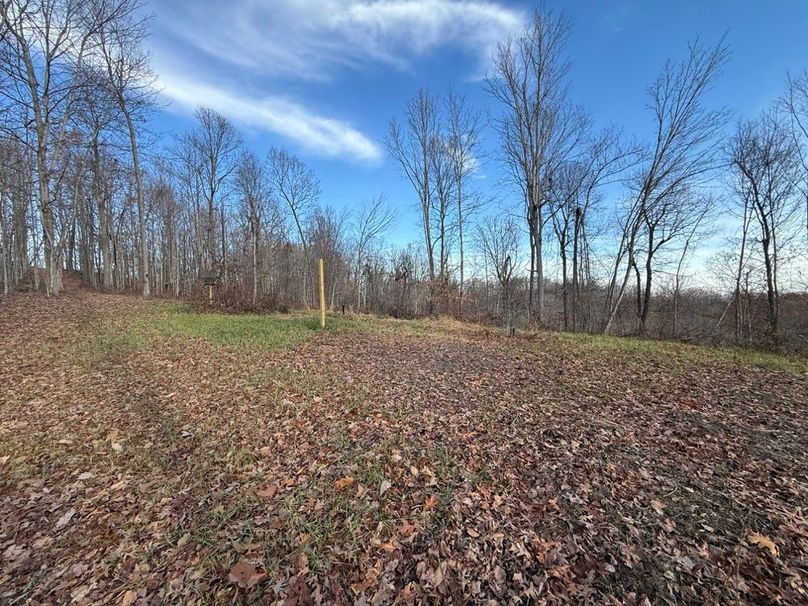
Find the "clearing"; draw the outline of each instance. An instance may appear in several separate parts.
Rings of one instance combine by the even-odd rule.
[[[317,331],[314,316],[226,316],[192,313],[177,304],[78,291],[50,300],[32,294],[0,298],[0,602],[4,604],[471,603],[711,604],[742,603],[806,604],[808,598],[808,363],[803,359],[662,343],[545,333],[509,339],[492,330],[446,321],[406,321],[333,317],[326,332]]]

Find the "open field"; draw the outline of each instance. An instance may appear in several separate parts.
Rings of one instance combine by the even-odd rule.
[[[334,317],[323,333],[312,316],[224,316],[192,313],[176,304],[76,291],[51,300],[29,294],[0,300],[0,604],[469,603],[711,604],[808,603],[808,361],[794,358],[642,341],[542,333],[509,339],[492,330],[446,321],[406,321]]]

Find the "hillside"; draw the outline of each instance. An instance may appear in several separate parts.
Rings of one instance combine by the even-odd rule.
[[[808,599],[808,413],[807,360],[732,350],[553,333],[523,334],[511,339],[494,330],[448,321],[396,321],[357,316],[331,318],[324,333],[310,315],[234,316],[194,313],[177,304],[77,290],[52,299],[28,293],[0,299],[0,602],[45,604],[420,603],[541,603],[644,604],[805,603]]]

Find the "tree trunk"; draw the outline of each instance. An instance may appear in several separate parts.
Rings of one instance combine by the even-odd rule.
[[[544,326],[545,289],[543,269],[543,252],[542,229],[542,211],[540,206],[536,206],[535,214],[534,227],[535,232],[534,239],[536,250],[535,256],[536,260],[537,299],[536,304],[536,317],[537,323],[540,327]]]
[[[136,190],[136,197],[138,212],[138,224],[140,243],[140,276],[143,296],[147,297],[151,295],[149,260],[149,253],[146,230],[146,213],[138,144],[136,140],[136,132],[131,115],[126,106],[125,100],[119,91],[118,100],[120,108],[125,117],[128,129]]]
[[[560,244],[560,252],[562,263],[562,296],[563,318],[563,328],[566,332],[569,328],[569,317],[568,294],[568,275],[567,268],[568,264],[566,250],[566,238],[562,238]]]
[[[769,312],[769,326],[773,340],[777,345],[778,331],[778,299],[774,274],[774,268],[771,251],[771,240],[766,229],[766,234],[762,239],[762,243],[765,269],[766,273],[767,295],[768,308]]]
[[[458,178],[457,183],[458,215],[459,254],[459,276],[460,280],[459,289],[459,301],[458,312],[462,318],[462,309],[464,290],[464,243],[463,220],[462,197],[462,178]]]
[[[258,286],[258,276],[257,272],[258,262],[258,227],[253,219],[252,250],[252,262],[253,284],[253,288],[252,301],[254,306],[257,302]]]

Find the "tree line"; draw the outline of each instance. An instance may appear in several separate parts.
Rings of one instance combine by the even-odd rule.
[[[194,128],[164,145],[147,128],[161,101],[143,44],[150,28],[142,0],[0,0],[0,279],[5,293],[26,288],[59,294],[67,273],[94,287],[138,292],[145,296],[194,297],[201,292],[203,275],[216,278],[218,304],[239,309],[293,308],[315,304],[317,258],[326,259],[329,306],[407,316],[444,313],[475,319],[574,330],[805,348],[808,343],[808,72],[787,78],[782,96],[758,116],[737,120],[727,108],[712,107],[708,99],[731,55],[726,43],[692,42],[680,59],[667,61],[647,90],[647,138],[630,138],[617,126],[597,130],[590,115],[569,93],[570,66],[565,49],[569,24],[563,15],[537,10],[524,30],[499,43],[483,85],[492,103],[484,116],[456,92],[418,91],[389,127],[385,142],[390,157],[412,189],[420,216],[421,238],[400,248],[385,241],[396,223],[395,205],[382,194],[339,212],[324,205],[317,176],[299,157],[277,146],[258,154],[246,149],[237,128],[224,116],[206,107],[197,108]],[[484,165],[502,167],[514,205],[488,199],[478,186]],[[695,271],[710,278],[712,289],[690,288]],[[484,148],[486,133],[497,135],[496,153]]]

